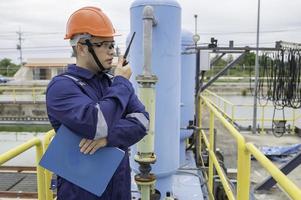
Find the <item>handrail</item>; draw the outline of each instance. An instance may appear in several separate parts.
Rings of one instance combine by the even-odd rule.
[[[235,139],[237,143],[237,180],[236,199],[241,200],[249,200],[250,186],[251,158],[252,154],[259,162],[274,178],[288,195],[292,198],[297,200],[301,195],[301,190],[270,161],[251,143],[246,143],[244,137],[235,128],[211,102],[207,97],[201,95],[200,99],[204,104],[198,103],[201,105],[205,105],[210,110],[209,129],[209,143],[204,131],[200,131],[205,145],[209,151],[209,161],[208,178],[209,176],[208,185],[209,193],[213,193],[213,168],[215,167],[220,178],[226,194],[229,199],[234,199],[234,195],[230,188],[229,184],[223,171],[216,158],[213,147],[214,147],[214,121],[216,117],[225,127]]]
[[[232,105],[233,107],[234,104],[224,98],[220,96],[215,93],[214,93],[209,90],[205,90],[205,92],[216,97],[221,99],[221,100],[229,105]]]
[[[46,200],[53,200],[53,193],[51,189],[51,185],[52,172],[46,169],[44,169],[45,177],[45,182]],[[45,134],[44,139],[44,145],[43,143],[44,149],[44,154],[47,149],[50,143],[52,138],[55,134],[55,131],[52,129]]]
[[[13,103],[16,103],[17,101],[17,96],[18,96],[17,92],[19,92],[19,91],[24,93],[25,92],[31,93],[33,103],[36,103],[38,95],[42,95],[41,93],[46,91],[46,87],[23,87],[17,86],[19,87],[11,86],[0,86],[0,92],[5,92],[12,93],[9,95],[11,95]]]
[[[214,115],[210,120],[210,121],[214,120],[214,116],[216,116],[229,131],[236,140],[237,144],[237,152],[238,156],[237,160],[237,167],[238,171],[237,176],[237,199],[242,200],[246,200],[249,198],[250,182],[249,183],[250,175],[250,168],[248,169],[244,166],[250,164],[250,155],[249,153],[245,151],[245,147],[244,146],[245,140],[243,136],[233,127],[231,123],[224,118],[220,112],[209,103],[206,97],[202,96],[202,98],[206,105],[210,110],[211,111],[210,115]],[[213,131],[210,131],[210,135],[211,133]],[[211,187],[209,190],[212,189]],[[212,128],[211,126],[210,129]]]
[[[251,121],[254,119],[252,118],[241,118],[235,117],[235,113],[236,114],[238,109],[236,108],[252,108],[254,104],[235,104],[235,105],[224,98],[208,90],[204,90],[204,96],[208,97],[213,105],[220,111],[222,112],[224,116],[231,120],[232,123],[237,122],[242,122]],[[271,105],[267,104],[268,105],[258,105],[258,109],[262,110],[261,111],[261,117],[257,119],[260,124],[261,128],[260,127],[261,133],[264,133],[266,128],[263,126],[265,126],[265,122],[271,122],[275,120],[282,120],[282,118],[267,118],[266,119],[265,114],[268,108],[273,108],[274,106],[275,105]],[[301,115],[296,115],[295,110],[296,109],[293,109],[292,116],[288,117],[286,117],[286,121],[291,123],[291,129],[293,133],[295,133],[295,129],[296,121],[301,118]],[[226,109],[230,107],[230,109],[228,110]],[[226,112],[228,111],[232,111],[230,112]]]
[[[280,170],[265,156],[251,143],[247,143],[246,146],[246,147],[248,150],[256,159],[271,175],[276,181],[283,189],[283,190],[287,192],[291,198],[296,199],[300,199],[301,195],[301,190],[289,179],[288,179],[286,175]]]
[[[46,90],[46,87],[23,87],[17,86],[19,87],[11,86],[0,86],[0,90],[10,90],[8,91],[17,90],[34,90],[32,89],[37,90]]]
[[[225,191],[229,200],[235,200],[235,198],[231,189],[231,187],[223,170],[220,165],[219,166],[218,160],[214,152],[214,151],[211,150],[211,147],[208,140],[207,139],[204,131],[202,129],[201,131],[202,137],[206,146],[210,149],[209,153],[211,158],[212,158],[213,162],[214,165],[218,174],[221,179],[222,184],[225,189]]]
[[[44,185],[45,181],[45,177],[43,168],[39,166],[39,162],[42,157],[43,153],[43,148],[41,140],[38,138],[34,138],[30,140],[6,152],[0,155],[0,165],[1,165],[17,156],[31,148],[35,146],[36,146],[36,155],[37,175],[37,179],[38,195],[38,199],[40,200],[44,200],[45,198],[45,189]]]

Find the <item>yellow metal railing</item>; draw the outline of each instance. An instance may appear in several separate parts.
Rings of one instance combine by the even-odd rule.
[[[44,169],[45,177],[45,182],[46,200],[53,200],[53,192],[52,192],[50,184],[51,184],[52,172],[51,172],[46,169]],[[55,135],[55,131],[54,130],[50,130],[52,131],[47,132],[45,136],[44,137],[44,152],[45,152],[49,145],[53,136]]]
[[[205,96],[201,96],[198,103],[200,108],[199,125],[201,127],[203,126],[201,121],[205,106],[209,109],[210,118],[209,119],[209,140],[208,140],[205,132],[201,130],[200,144],[204,144],[209,151],[208,187],[210,195],[210,199],[213,199],[213,187],[214,171],[215,169],[220,179],[226,194],[229,200],[249,200],[250,190],[251,160],[251,155],[253,155],[259,162],[271,175],[279,185],[292,199],[297,200],[301,195],[301,190],[270,161],[251,143],[246,143],[244,138],[233,125],[232,123],[227,120],[225,114],[219,111],[215,105]],[[237,145],[237,187],[235,192],[230,184],[226,175],[219,163],[214,151],[215,141],[214,135],[215,119],[218,119],[225,127],[236,141]],[[53,194],[50,188],[51,172],[42,168],[38,164],[43,154],[48,147],[51,140],[55,133],[53,129],[45,134],[43,146],[40,139],[34,138],[23,144],[5,153],[0,155],[0,166],[4,163],[36,145],[37,180],[38,188],[38,196],[39,200],[53,200]]]
[[[213,183],[214,169],[216,170],[224,189],[227,196],[229,200],[234,200],[236,195],[236,200],[249,200],[250,190],[251,157],[252,154],[259,162],[271,175],[280,186],[292,199],[297,200],[301,195],[301,190],[270,161],[251,143],[246,143],[244,138],[233,125],[232,123],[228,121],[225,117],[211,102],[207,97],[201,96],[199,104],[200,106],[200,112],[202,115],[204,107],[208,108],[210,116],[209,123],[209,142],[205,133],[202,129],[201,132],[201,139],[209,151],[209,158],[208,181],[208,189],[210,194],[213,194]],[[229,132],[236,141],[237,145],[237,185],[236,192],[232,190],[226,175],[222,169],[215,154],[214,149],[215,144],[214,143],[214,122],[215,118],[219,120]],[[199,119],[202,119],[202,116],[199,116]],[[199,127],[202,127],[201,122]]]
[[[38,165],[39,162],[42,157],[43,153],[43,148],[41,140],[38,138],[34,138],[30,140],[0,155],[0,165],[1,165],[10,160],[21,154],[31,148],[35,146],[36,148],[36,156],[37,176],[37,181],[38,195],[38,199],[41,200],[45,200],[45,180],[44,169]]]
[[[208,99],[213,106],[221,112],[222,112],[224,116],[228,118],[232,123],[236,122],[240,122],[247,121],[252,122],[253,118],[252,117],[246,118],[248,117],[242,118],[236,117],[236,113],[241,112],[243,108],[248,108],[253,110],[254,105],[252,104],[244,104],[236,105],[232,103],[224,98],[208,90],[204,91],[204,96],[208,97]],[[263,133],[265,132],[265,122],[271,122],[274,120],[284,120],[279,118],[272,119],[272,117],[268,117],[266,116],[267,110],[271,110],[275,107],[272,105],[257,105],[260,115],[261,116],[257,119],[260,125],[260,132]],[[292,114],[290,117],[286,118],[286,121],[291,123],[291,129],[294,134],[295,129],[296,121],[301,118],[301,115],[297,115],[295,109],[292,109]],[[248,115],[251,116],[253,115]]]
[[[32,96],[32,100],[34,104],[37,100],[37,97],[42,94],[46,91],[46,87],[15,87],[7,86],[3,86],[1,87],[0,88],[0,94],[6,93],[5,94],[6,97],[10,96],[13,103],[16,103],[18,99],[18,93],[23,94],[25,93]]]
[[[55,133],[54,130],[50,130],[45,134],[43,145],[41,140],[37,137],[30,140],[4,153],[0,155],[0,166],[6,162],[14,158],[23,153],[29,149],[35,146],[36,146],[36,156],[37,176],[38,198],[40,200],[53,200],[53,193],[51,189],[50,190],[50,185],[52,173],[49,171],[39,166],[39,162],[41,159],[43,154],[48,147],[51,141],[51,140]]]

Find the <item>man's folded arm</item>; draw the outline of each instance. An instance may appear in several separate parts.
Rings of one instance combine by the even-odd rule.
[[[89,96],[83,93],[82,89],[73,81],[67,78],[59,77],[50,84],[47,90],[46,98],[48,115],[53,118],[56,119],[73,131],[83,137],[89,139],[97,139],[107,137],[108,133],[115,127],[115,125],[123,116],[130,98],[133,93],[133,89],[129,81],[122,77],[118,76],[114,80],[111,86],[107,89],[105,94],[101,100],[97,102],[93,101]]]
[[[146,132],[148,128],[148,124],[146,124],[146,125],[134,117],[129,117],[125,119],[120,119],[118,123],[117,123],[112,131],[108,133],[107,140],[107,146],[119,147],[120,148],[125,149],[136,143],[142,139],[146,134]]]

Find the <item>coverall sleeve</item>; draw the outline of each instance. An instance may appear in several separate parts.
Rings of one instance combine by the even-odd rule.
[[[108,139],[108,146],[113,146],[121,148],[127,148],[140,140],[146,135],[146,131],[148,130],[149,126],[149,114],[145,111],[145,107],[144,106],[140,101],[135,94],[136,93],[133,93],[130,98],[127,108],[127,110],[126,115],[124,119],[119,120],[115,127],[108,134],[107,141]]]
[[[125,149],[136,143],[142,139],[146,134],[146,130],[144,126],[143,125],[139,123],[137,119],[131,118],[133,119],[120,119],[113,130],[112,131],[108,133],[107,140],[107,146],[118,147],[122,149]]]
[[[82,137],[89,139],[97,139],[107,137],[108,133],[112,130],[116,123],[120,120],[124,113],[129,100],[134,91],[130,82],[126,79],[120,76],[117,76],[112,83],[101,100],[98,102],[93,101],[90,97],[83,93],[82,89],[73,81],[69,78],[59,77],[53,80],[48,87],[46,95],[46,100],[48,115],[59,121],[73,131],[77,133]]]

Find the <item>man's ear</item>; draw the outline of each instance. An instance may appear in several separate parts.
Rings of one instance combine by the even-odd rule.
[[[76,47],[77,51],[77,55],[78,55],[83,57],[87,55],[88,51],[88,50],[87,46],[83,45],[79,43],[78,43]]]

